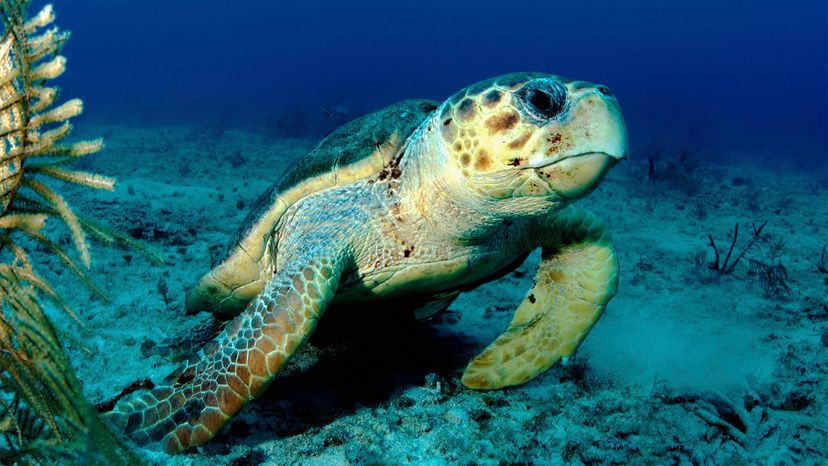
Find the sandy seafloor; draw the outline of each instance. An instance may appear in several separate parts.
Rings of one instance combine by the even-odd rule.
[[[824,173],[807,173],[784,167],[760,167],[748,162],[750,154],[720,155],[716,164],[664,158],[658,182],[648,183],[646,153],[616,166],[596,192],[580,202],[604,217],[613,231],[622,268],[618,294],[574,358],[521,387],[491,392],[471,392],[458,382],[465,364],[508,325],[513,310],[531,284],[537,254],[512,274],[461,296],[448,310],[430,322],[409,322],[388,309],[387,317],[341,316],[338,324],[328,315],[320,322],[320,335],[293,360],[291,367],[204,449],[172,458],[148,452],[151,461],[173,464],[745,464],[828,464],[828,348],[828,275],[819,271],[820,252],[828,240],[828,195]],[[266,140],[257,134],[237,131],[217,132],[185,127],[135,128],[83,125],[84,136],[104,135],[106,151],[82,163],[82,168],[118,177],[114,194],[67,188],[66,197],[73,206],[149,242],[169,263],[155,266],[133,252],[94,245],[92,275],[111,301],[97,300],[51,258],[40,268],[80,314],[84,327],[60,321],[74,336],[66,342],[88,397],[98,403],[142,376],[159,380],[178,365],[152,353],[154,344],[210,324],[209,315],[186,316],[183,312],[184,290],[209,268],[211,254],[219,253],[240,224],[252,202],[315,142],[303,139]],[[789,270],[791,293],[768,297],[743,260],[732,275],[718,277],[694,259],[706,250],[708,232],[726,249],[734,224],[741,223],[738,252],[750,236],[752,222],[768,221],[765,231],[784,243],[778,260]],[[159,279],[168,284],[171,300],[167,306],[159,293]],[[753,248],[745,257],[766,258],[765,249]],[[684,169],[670,171],[669,159]]]

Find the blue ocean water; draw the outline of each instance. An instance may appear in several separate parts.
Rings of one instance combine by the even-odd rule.
[[[618,293],[576,354],[532,382],[512,389],[482,392],[465,389],[460,382],[465,364],[501,333],[532,283],[540,253],[500,279],[463,293],[447,310],[423,324],[395,315],[367,326],[347,313],[325,315],[319,330],[267,391],[250,404],[202,450],[175,457],[149,456],[163,464],[401,464],[819,464],[828,458],[824,420],[828,366],[828,201],[828,8],[824,1],[780,2],[532,1],[268,2],[55,0],[59,26],[74,33],[64,51],[70,66],[59,82],[65,97],[82,97],[86,110],[74,123],[81,136],[105,136],[107,150],[79,162],[80,168],[118,178],[114,193],[66,191],[71,207],[102,220],[155,249],[168,263],[153,263],[135,252],[94,245],[91,276],[106,287],[109,302],[91,296],[57,266],[44,272],[88,324],[67,346],[87,395],[94,402],[109,400],[130,383],[145,377],[162,382],[193,343],[211,339],[221,325],[206,312],[185,316],[184,295],[220,255],[256,199],[326,133],[352,118],[407,98],[442,99],[476,81],[513,71],[536,70],[606,84],[619,99],[629,131],[630,153],[581,204],[598,214],[612,229],[621,267]]]
[[[763,0],[672,2],[637,0],[629,2],[594,1],[441,1],[281,2],[241,1],[76,0],[59,5],[60,22],[77,33],[70,45],[71,70],[62,81],[67,92],[86,98],[88,119],[143,123],[200,123],[262,128],[288,109],[304,111],[310,119],[323,119],[322,107],[344,105],[356,115],[405,98],[418,97],[441,100],[458,89],[487,77],[512,71],[537,70],[607,84],[619,97],[630,128],[632,153],[644,151],[655,136],[700,148],[712,148],[813,167],[826,165],[826,2],[809,0],[794,3]],[[332,129],[320,123],[319,132]]]

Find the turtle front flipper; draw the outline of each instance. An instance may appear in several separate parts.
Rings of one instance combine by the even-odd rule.
[[[223,330],[217,339],[206,345],[198,354],[167,377],[157,388],[132,400],[119,403],[107,417],[139,445],[160,446],[169,453],[176,453],[188,448],[205,444],[250,400],[260,395],[315,329],[318,320],[335,295],[343,269],[348,263],[348,253],[339,250],[336,241],[302,253],[288,262],[286,267],[266,285],[264,291],[249,304],[245,311]]]
[[[543,372],[562,359],[571,356],[598,319],[617,288],[619,267],[610,234],[597,217],[585,210],[568,206],[555,217],[552,224],[541,225],[533,234],[540,238],[543,246],[541,262],[535,278],[535,283],[518,308],[509,328],[467,365],[462,380],[463,384],[474,389],[493,389],[525,383]]]

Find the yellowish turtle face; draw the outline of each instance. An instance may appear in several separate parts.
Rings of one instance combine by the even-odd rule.
[[[498,199],[529,197],[552,197],[568,199],[583,196],[595,187],[610,166],[626,155],[627,145],[625,124],[616,100],[606,87],[582,81],[573,81],[552,75],[536,73],[517,73],[499,77],[471,86],[455,95],[442,105],[434,122],[447,160],[480,193]]]

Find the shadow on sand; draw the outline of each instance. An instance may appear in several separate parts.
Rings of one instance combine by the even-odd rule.
[[[431,321],[418,322],[407,312],[391,312],[374,309],[358,311],[338,308],[328,311],[309,343],[285,370],[286,374],[277,378],[264,395],[254,401],[207,446],[207,454],[226,454],[233,445],[248,443],[254,444],[265,438],[275,439],[293,436],[317,430],[341,417],[353,414],[361,407],[404,407],[412,400],[398,395],[407,387],[427,385],[426,376],[435,373],[440,380],[442,392],[448,394],[462,389],[458,381],[467,362],[479,349],[472,339],[461,334],[445,332],[439,328],[440,316]]]

